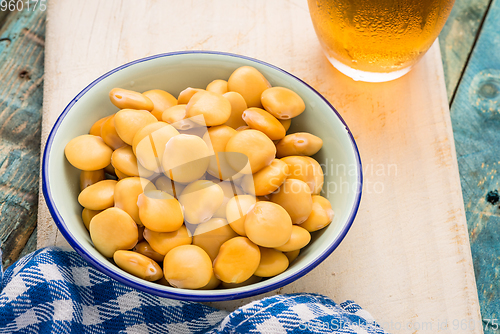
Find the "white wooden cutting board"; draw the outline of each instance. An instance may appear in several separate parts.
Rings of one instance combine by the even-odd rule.
[[[251,1],[133,1],[73,1],[53,0],[49,2],[46,41],[43,127],[42,143],[46,138],[53,124],[71,98],[95,78],[117,66],[140,57],[177,50],[221,50],[251,56],[276,65],[303,79],[329,99],[349,125],[357,141],[364,166],[365,181],[362,201],[356,221],[343,243],[327,260],[306,276],[279,290],[280,293],[313,292],[327,295],[338,302],[352,298],[372,313],[392,333],[458,333],[453,324],[464,321],[471,324],[462,333],[482,333],[480,315],[463,205],[456,158],[439,49],[436,43],[420,63],[405,77],[389,83],[373,84],[355,82],[336,71],[323,56],[309,17],[306,1],[295,0]],[[38,247],[65,244],[41,197],[38,222]],[[246,303],[249,299],[214,304],[220,308],[231,309]],[[449,328],[441,328],[446,320]]]

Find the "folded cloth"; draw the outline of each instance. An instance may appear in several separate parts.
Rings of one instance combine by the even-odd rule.
[[[54,248],[45,248],[25,256],[7,269],[4,274],[0,267],[0,333],[187,333],[381,333],[385,333],[367,312],[351,300],[338,305],[329,298],[315,294],[305,294],[277,295],[253,302],[230,313],[200,304],[157,297],[126,286],[110,278],[93,268],[75,252]]]

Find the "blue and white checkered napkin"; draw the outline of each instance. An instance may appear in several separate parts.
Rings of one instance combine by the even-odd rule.
[[[231,313],[215,309],[198,303],[178,301],[162,298],[135,290],[109,278],[92,267],[76,253],[55,248],[44,248],[26,256],[10,267],[2,274],[0,269],[0,333],[187,333],[371,333],[386,333],[375,322],[369,313],[353,302],[348,301],[339,305],[328,298],[320,295],[308,294],[278,295],[253,302]]]

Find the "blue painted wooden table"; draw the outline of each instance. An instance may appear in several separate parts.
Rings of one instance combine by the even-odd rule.
[[[457,0],[452,13],[440,36],[440,42],[449,100],[472,252],[485,333],[499,333],[500,311],[500,205],[498,193],[500,189],[498,170],[500,163],[500,21],[500,0]],[[43,55],[45,24],[45,11],[24,11],[8,13],[0,11],[0,242],[2,246],[4,265],[8,266],[20,256],[35,249],[40,143],[40,127],[43,73]]]
[[[500,188],[500,178],[498,173],[500,166],[500,0],[494,0],[486,6],[486,14],[483,18],[464,71],[461,73],[460,82],[451,96],[451,115],[465,207],[476,279],[485,333],[500,333],[500,205],[498,195]]]

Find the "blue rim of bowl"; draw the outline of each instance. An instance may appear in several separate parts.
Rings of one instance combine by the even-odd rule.
[[[355,140],[348,126],[334,107],[318,92],[304,81],[290,73],[274,65],[246,56],[224,52],[212,51],[190,50],[192,51],[181,51],[159,54],[135,60],[120,66],[99,77],[82,90],[77,96],[70,101],[56,121],[48,137],[44,151],[42,162],[42,191],[49,210],[59,230],[68,242],[84,259],[106,275],[124,284],[145,292],[164,297],[180,300],[204,302],[231,300],[254,296],[280,288],[298,279],[308,273],[327,258],[339,245],[345,237],[353,223],[358,210],[361,198],[363,181],[361,160]],[[344,125],[352,144],[357,164],[358,179],[355,202],[346,223],[334,242],[317,257],[303,269],[280,281],[265,286],[242,292],[236,292],[232,289],[222,290],[227,292],[214,295],[197,295],[195,290],[179,290],[179,292],[167,291],[138,283],[109,269],[99,260],[90,256],[82,245],[69,231],[53,200],[48,179],[49,155],[56,133],[64,118],[78,100],[99,82],[113,74],[132,65],[159,58],[187,54],[197,54],[220,55],[243,59],[269,67],[295,79],[310,89],[322,99]]]

